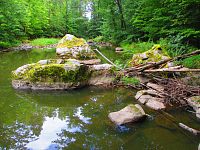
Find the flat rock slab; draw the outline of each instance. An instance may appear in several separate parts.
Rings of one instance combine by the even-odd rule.
[[[164,104],[163,103],[158,101],[154,99],[150,99],[145,105],[150,108],[156,110],[165,109],[166,108]]]
[[[136,104],[136,105],[131,104],[127,106],[121,110],[116,112],[111,112],[108,116],[112,122],[113,122],[117,125],[120,125],[133,122],[136,122],[140,120],[146,116],[145,112],[144,111],[140,105]]]
[[[158,97],[163,98],[164,96],[160,94],[155,90],[140,90],[142,91],[138,91],[136,94],[135,98],[138,99],[143,95],[149,94],[147,95],[149,95]]]
[[[164,109],[166,108],[164,104],[164,97],[157,92],[158,91],[152,90],[140,90],[142,91],[138,91],[135,96],[135,97],[138,101],[144,105],[145,105],[150,108],[156,110]]]
[[[163,92],[164,91],[164,87],[160,85],[152,83],[147,83],[147,86],[152,88],[153,89],[157,90],[158,91]]]
[[[200,109],[200,96],[195,96],[188,98],[187,101],[190,106],[196,111],[199,109]]]
[[[142,95],[138,100],[140,103],[145,104],[151,99],[153,99],[153,97],[149,95]]]

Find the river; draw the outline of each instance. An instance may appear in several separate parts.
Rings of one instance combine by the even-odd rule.
[[[200,139],[184,131],[177,126],[177,122],[182,122],[199,130],[200,126],[199,122],[194,115],[187,112],[183,109],[172,110],[167,112],[177,118],[175,123],[162,113],[153,111],[143,106],[145,112],[151,115],[144,122],[120,126],[115,126],[107,117],[110,112],[120,110],[128,104],[137,102],[134,98],[136,91],[130,89],[118,88],[108,88],[86,87],[78,90],[62,91],[22,91],[14,90],[11,85],[11,71],[25,64],[36,62],[42,59],[55,58],[55,49],[49,49],[43,50],[39,49],[35,49],[30,51],[17,51],[4,53],[0,53],[0,149],[19,149],[42,150],[47,149],[51,150],[64,149],[87,149],[94,150],[98,149],[107,150],[117,150],[115,149],[125,150],[197,150]],[[111,49],[105,49],[101,51],[113,61],[117,55]]]

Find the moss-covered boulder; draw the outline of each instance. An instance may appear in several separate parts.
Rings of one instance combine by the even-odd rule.
[[[96,54],[92,51],[86,41],[82,38],[78,38],[73,35],[69,34],[66,34],[59,42],[57,46],[56,51],[57,55],[61,58],[68,59],[68,58],[72,58],[80,60],[85,60],[94,59],[96,58]]]
[[[69,59],[62,63],[64,64],[57,63],[55,63],[60,61],[56,60],[48,60],[49,63],[41,64],[40,61],[37,63],[25,65],[12,72],[13,81],[12,82],[13,87],[17,89],[29,89],[27,88],[34,89],[66,89],[75,88],[86,85],[88,80],[90,77],[90,73],[89,68],[87,65],[81,64],[77,60]]]
[[[143,53],[138,54],[134,54],[131,61],[129,62],[129,66],[138,66],[144,64],[155,62],[160,62],[158,61],[164,60],[170,58],[162,49],[160,45],[154,45],[151,49]],[[172,66],[172,65],[173,64],[169,63],[168,62],[167,67]]]
[[[88,64],[79,60],[73,59],[50,59],[46,60],[41,60],[36,63],[24,65],[12,72],[12,84],[15,89],[31,89],[54,90],[61,90],[77,88],[88,85],[98,85],[108,86],[114,82],[114,77],[111,72],[113,66],[108,64],[91,65],[90,62],[88,66]]]

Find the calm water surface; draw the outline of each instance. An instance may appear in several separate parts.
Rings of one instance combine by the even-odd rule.
[[[124,126],[116,126],[111,123],[107,117],[109,112],[121,109],[130,103],[137,103],[134,99],[134,95],[136,91],[121,88],[113,89],[106,89],[90,87],[72,91],[20,91],[14,90],[11,86],[11,79],[10,75],[11,71],[22,65],[43,59],[55,57],[55,50],[38,50],[3,53],[0,53],[0,149],[13,149],[48,150],[67,149],[88,149],[92,150],[101,149],[105,150],[109,149],[132,150],[197,150],[200,139],[183,131],[168,117],[160,113],[152,111],[143,106],[144,110],[152,116],[147,118],[143,123],[131,124]],[[195,116],[190,114],[183,110],[169,111],[176,119],[177,122],[182,122],[194,128],[200,129],[200,125]],[[113,60],[115,55],[111,50],[105,54]]]

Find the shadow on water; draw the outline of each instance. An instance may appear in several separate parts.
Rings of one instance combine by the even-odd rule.
[[[197,150],[198,143],[200,142],[199,138],[184,132],[184,133],[168,119],[161,114],[143,107],[147,113],[151,115],[144,121],[140,123],[131,124],[120,126],[115,126],[108,118],[108,114],[113,111],[117,111],[122,108],[131,103],[137,103],[134,99],[135,91],[129,89],[119,88],[112,88],[108,89],[92,87],[88,87],[71,91],[18,91],[11,88],[11,79],[10,75],[11,71],[22,65],[29,63],[36,62],[41,59],[56,57],[55,54],[55,48],[51,50],[36,50],[24,52],[13,52],[0,54],[0,98],[0,149],[48,149],[52,150],[65,148],[70,149],[133,149],[152,150],[156,149],[161,150]],[[198,129],[200,126],[194,115],[192,115],[182,109],[178,110],[170,110],[168,113],[172,114],[176,118],[178,122],[182,122]]]

